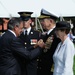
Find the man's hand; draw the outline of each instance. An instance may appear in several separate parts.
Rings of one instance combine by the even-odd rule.
[[[41,39],[36,43],[38,44],[34,45],[34,48],[38,47],[38,46],[42,48],[46,47],[45,46],[45,45],[42,39]]]
[[[38,42],[38,46],[42,48],[46,47],[45,46],[45,45],[42,39],[41,38]]]

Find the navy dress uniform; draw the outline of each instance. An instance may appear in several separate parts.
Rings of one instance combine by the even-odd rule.
[[[24,31],[28,30],[27,31],[27,36],[26,34],[25,36],[26,32],[24,32],[21,34],[20,38],[22,41],[22,42],[25,46],[25,48],[30,48],[28,47],[34,48],[32,47],[36,44],[40,37],[40,33],[32,28],[31,27],[31,26],[27,29],[24,29]],[[30,60],[31,61],[25,60],[28,62],[24,63],[23,68],[22,72],[23,71],[24,72],[25,69],[26,71],[26,75],[37,75],[37,57],[36,59]],[[31,14],[34,12],[17,12],[19,13],[22,20],[25,21],[29,21],[27,20],[31,19]],[[31,51],[31,49],[28,50]],[[25,66],[25,64],[26,64],[26,65]],[[23,74],[23,75],[24,75],[25,74]]]
[[[50,33],[43,36],[42,38],[46,45],[46,46],[43,53],[41,54],[38,60],[38,75],[52,75],[52,71],[53,67],[52,69],[53,63],[53,59],[52,58],[55,50],[57,46],[60,41],[60,39],[58,39],[55,32],[55,28],[54,27]],[[56,16],[50,13],[43,9],[41,11],[41,16],[40,17],[41,19],[50,18],[54,20],[58,19],[57,18]]]

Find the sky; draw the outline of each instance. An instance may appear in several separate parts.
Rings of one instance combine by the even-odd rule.
[[[37,17],[40,15],[40,12],[42,8],[50,12],[51,13],[55,14],[53,15],[62,16],[75,16],[75,0],[0,0],[0,17],[4,17],[8,16],[12,17],[10,16],[17,17],[20,15],[16,12],[23,11],[28,11],[35,12],[31,15]]]

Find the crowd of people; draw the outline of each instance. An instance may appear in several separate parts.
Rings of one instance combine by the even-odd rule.
[[[56,22],[58,18],[56,15],[54,15],[47,11],[43,9],[42,8],[40,15],[39,20],[40,18],[40,22],[44,31],[44,34],[38,31],[33,29],[31,26],[32,21],[31,18],[31,14],[34,12],[18,12],[18,13],[20,16],[20,18],[11,18],[8,23],[7,26],[8,26],[8,30],[0,37],[0,75],[74,75],[73,71],[73,67],[75,51],[74,45],[72,41],[69,37],[69,33],[71,29],[70,23],[69,23],[66,21],[60,21]]]

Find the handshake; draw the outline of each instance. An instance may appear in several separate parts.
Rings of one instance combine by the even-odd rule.
[[[39,47],[43,48],[44,50],[43,49],[44,53],[48,52],[48,51],[50,48],[53,41],[50,39],[50,36],[45,43],[44,43],[42,39],[39,40],[34,46],[34,48]]]
[[[45,46],[45,44],[41,38],[34,46],[34,48],[38,47],[38,46],[42,48],[46,47]]]

